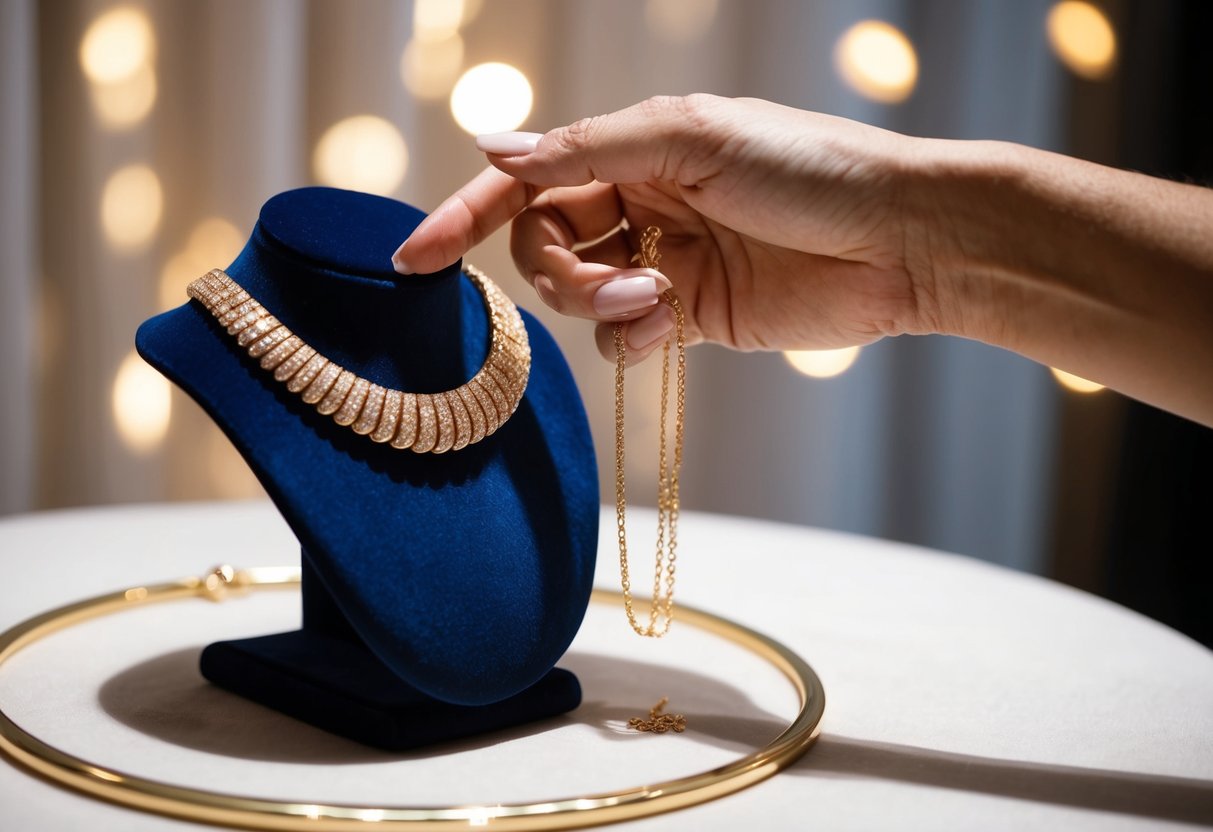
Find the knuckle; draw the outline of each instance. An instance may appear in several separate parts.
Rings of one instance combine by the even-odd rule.
[[[559,140],[564,149],[575,152],[584,150],[588,148],[597,132],[600,117],[594,116],[580,119],[566,127],[559,135]]]
[[[669,115],[678,110],[681,96],[657,95],[640,102],[638,106],[639,111],[647,117],[652,118]]]
[[[688,119],[698,124],[710,119],[710,111],[715,108],[721,99],[717,96],[706,93],[695,93],[683,96],[660,95],[651,97],[641,102],[637,107],[645,117],[670,119],[677,123]]]
[[[661,179],[673,179],[690,184],[711,174],[712,165],[706,163],[715,158],[721,144],[718,140],[721,98],[704,92],[683,96],[657,96],[647,99],[639,105],[640,113],[652,120],[665,137],[664,148],[654,166],[654,174]]]
[[[681,115],[697,127],[703,126],[711,122],[721,100],[718,96],[706,93],[696,93],[681,98]]]

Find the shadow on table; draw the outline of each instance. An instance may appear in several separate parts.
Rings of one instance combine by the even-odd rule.
[[[670,711],[686,714],[689,733],[678,738],[662,737],[661,742],[690,740],[743,755],[772,742],[787,726],[788,720],[759,708],[741,689],[706,675],[610,656],[578,652],[567,654],[560,664],[579,676],[586,698],[573,713],[532,724],[401,754],[372,749],[312,727],[209,684],[198,674],[199,647],[171,652],[138,664],[109,679],[99,691],[99,703],[112,717],[138,731],[181,746],[232,757],[297,763],[346,764],[428,758],[462,753],[571,726],[589,726],[611,742],[643,742],[652,739],[627,728],[628,718],[643,715],[662,695],[671,698]],[[1213,823],[1213,783],[1207,781],[981,757],[824,734],[808,754],[781,776],[868,778],[909,783],[1166,820]]]
[[[756,706],[741,689],[701,674],[609,656],[575,652],[567,654],[559,664],[577,675],[585,692],[583,702],[574,712],[536,723],[403,753],[376,750],[312,727],[208,683],[198,672],[200,646],[166,653],[126,669],[105,681],[98,694],[99,705],[113,718],[138,731],[170,743],[215,754],[250,759],[299,763],[348,764],[433,757],[461,753],[574,725],[593,726],[602,736],[621,742],[651,739],[626,727],[629,717],[644,716],[662,695],[671,698],[671,710],[686,714],[694,729],[686,738],[744,754],[766,745],[786,727],[787,721]]]
[[[1213,782],[1201,780],[991,758],[940,751],[918,747],[823,735],[805,757],[789,769],[789,773],[811,777],[852,776],[905,782],[1142,817],[1208,824],[1213,823]]]

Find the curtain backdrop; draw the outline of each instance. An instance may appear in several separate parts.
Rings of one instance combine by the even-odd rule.
[[[107,126],[80,61],[81,40],[93,20],[117,4],[87,0],[4,0],[0,10],[0,134],[3,138],[0,240],[5,255],[0,293],[0,382],[0,512],[99,503],[256,495],[258,487],[220,433],[186,397],[173,391],[168,434],[151,448],[132,451],[116,427],[112,391],[139,322],[185,296],[163,297],[177,270],[228,265],[256,218],[259,205],[277,191],[316,182],[313,149],[329,126],[348,115],[374,114],[396,125],[408,146],[408,171],[392,195],[428,210],[485,164],[441,100],[418,100],[401,84],[401,54],[415,30],[413,4],[378,0],[213,0],[128,3],[145,12],[154,32],[154,103],[147,114],[122,127]],[[690,355],[684,506],[897,537],[1022,568],[1040,570],[1048,527],[1058,390],[1044,367],[976,343],[944,338],[899,338],[864,348],[852,368],[834,379],[807,379],[776,354],[740,354],[699,346]],[[1007,139],[1060,150],[1060,72],[1044,40],[1045,0],[946,2],[748,0],[640,2],[636,0],[486,0],[461,30],[464,67],[499,60],[523,70],[535,90],[535,105],[523,129],[541,130],[662,93],[706,92],[761,97],[922,135]],[[612,367],[597,357],[588,323],[560,318],[546,310],[514,272],[502,233],[469,256],[550,327],[573,365],[597,439],[604,498],[611,495]],[[833,64],[834,45],[848,26],[867,17],[886,20],[903,30],[917,49],[920,76],[911,98],[897,105],[871,103],[846,87]],[[150,240],[135,249],[116,250],[100,224],[101,199],[112,174],[130,164],[150,167],[160,184],[163,207]],[[629,477],[638,503],[655,476],[656,367],[630,374]]]

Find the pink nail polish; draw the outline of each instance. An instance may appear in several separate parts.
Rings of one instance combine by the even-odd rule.
[[[403,242],[392,256],[391,260],[395,271],[403,275],[409,275],[413,273],[406,260],[403,258],[402,253],[404,246]]]
[[[627,342],[629,347],[634,350],[642,350],[647,347],[666,338],[674,327],[673,313],[667,305],[661,305],[660,307],[640,318],[630,323],[627,328]]]
[[[538,133],[514,131],[481,135],[476,137],[476,148],[482,152],[509,157],[522,156],[534,151],[543,134]]]
[[[656,305],[660,291],[656,278],[645,276],[619,278],[605,283],[596,290],[593,299],[593,305],[597,314],[606,316],[623,314]]]

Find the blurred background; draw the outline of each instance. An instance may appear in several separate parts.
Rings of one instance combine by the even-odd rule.
[[[517,128],[541,131],[659,94],[701,92],[764,98],[924,136],[1006,139],[1173,178],[1213,182],[1213,3],[1040,0],[401,0],[216,0],[139,2],[0,0],[0,356],[0,513],[118,502],[256,497],[261,489],[227,441],[192,402],[139,360],[131,342],[141,320],[182,303],[189,279],[235,259],[268,196],[315,182],[388,195],[429,210],[484,165],[472,135]],[[1077,378],[973,341],[907,336],[855,350],[745,355],[703,345],[690,353],[684,507],[811,524],[908,541],[1053,577],[1129,605],[1209,643],[1213,642],[1213,547],[1207,534],[1213,433]],[[573,367],[595,431],[605,497],[611,496],[612,367],[598,358],[587,322],[561,319],[544,308],[514,272],[503,232],[469,256],[549,326]],[[637,503],[655,478],[656,366],[630,373],[630,476]]]

